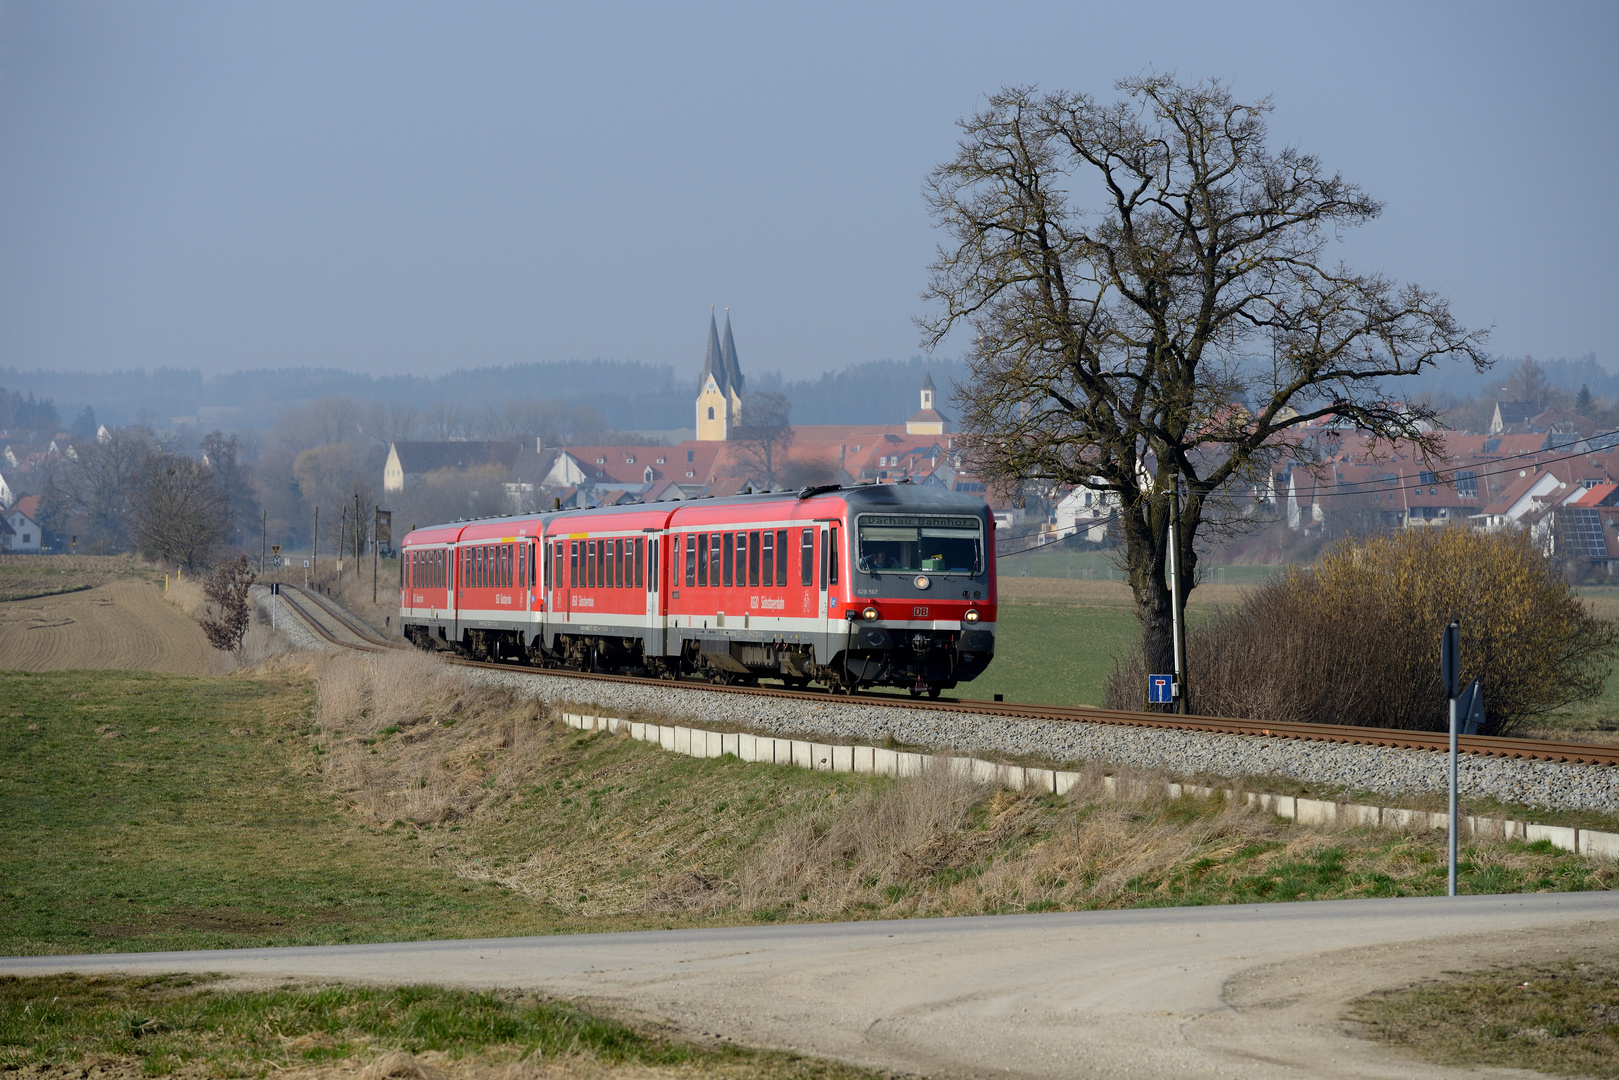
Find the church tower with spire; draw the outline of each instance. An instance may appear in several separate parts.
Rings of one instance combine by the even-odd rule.
[[[930,372],[926,372],[923,384],[920,389],[920,410],[906,422],[906,434],[915,435],[922,434],[935,435],[950,432],[950,421],[936,409],[936,390]]]
[[[713,312],[711,311],[710,333],[696,401],[696,438],[700,441],[725,441],[741,420],[744,389],[744,380],[740,370],[728,311],[722,343]]]

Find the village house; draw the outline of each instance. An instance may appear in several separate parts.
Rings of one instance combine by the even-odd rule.
[[[0,520],[4,521],[8,531],[0,534],[0,549],[9,554],[38,554],[41,549],[41,528],[39,524],[39,495],[30,495],[18,500],[14,505],[0,511]]]

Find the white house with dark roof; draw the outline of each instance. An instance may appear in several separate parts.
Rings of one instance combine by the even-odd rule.
[[[10,535],[0,535],[0,549],[9,554],[36,554],[40,553],[42,529],[38,523],[39,512],[38,508],[39,496],[31,495],[21,499],[5,510],[0,510],[0,517],[10,530]]]
[[[402,492],[409,483],[425,474],[444,469],[460,470],[491,465],[512,469],[521,448],[517,442],[450,441],[444,442],[402,441],[391,444],[384,470],[383,487],[386,493]]]

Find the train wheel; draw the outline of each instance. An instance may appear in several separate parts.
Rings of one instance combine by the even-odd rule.
[[[928,697],[931,699],[937,699],[941,696],[942,688],[937,686],[933,686],[928,688]]]

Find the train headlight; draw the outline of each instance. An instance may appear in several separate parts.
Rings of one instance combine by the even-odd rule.
[[[879,610],[873,606],[866,606],[862,612],[862,616],[867,622],[876,621],[879,617]]]
[[[914,584],[917,589],[922,590],[928,589],[931,583],[929,578],[925,575],[918,575],[914,580]]]
[[[968,609],[963,616],[964,621],[971,624],[976,624],[980,619],[980,613],[975,609]]]

